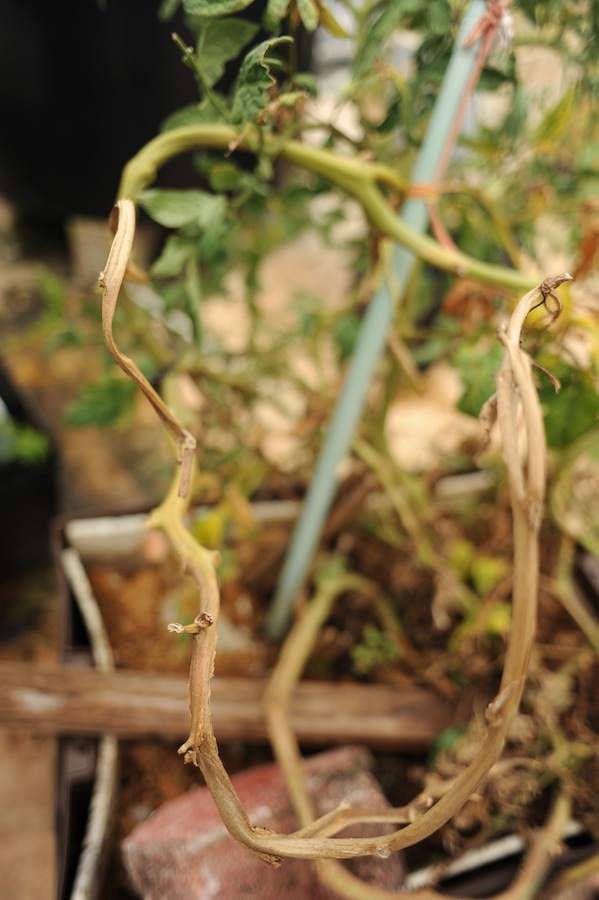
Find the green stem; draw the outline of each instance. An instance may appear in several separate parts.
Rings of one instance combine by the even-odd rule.
[[[254,127],[240,134],[231,126],[215,124],[201,124],[178,128],[160,135],[148,143],[125,167],[118,196],[133,198],[155,178],[159,168],[173,157],[193,150],[238,148],[255,153],[259,152],[261,135],[264,150],[298,166],[323,176],[355,198],[360,204],[376,229],[430,264],[460,276],[472,278],[516,291],[525,291],[533,287],[537,279],[519,271],[482,262],[458,251],[445,249],[429,236],[420,234],[406,224],[387,201],[378,186],[379,181],[390,182],[390,170],[386,167],[350,157],[345,157],[328,150],[307,146],[293,139],[279,143],[273,136],[258,133]]]
[[[192,69],[204,96],[218,113],[226,122],[231,120],[230,112],[227,106],[206,79],[202,66],[198,64],[192,49],[188,48],[178,34],[174,33],[172,37],[182,53],[183,61],[185,65]]]

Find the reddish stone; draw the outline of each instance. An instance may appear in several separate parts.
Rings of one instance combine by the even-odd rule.
[[[241,900],[272,900],[277,897],[289,900],[330,900],[332,894],[319,883],[312,862],[284,859],[280,869],[267,865],[229,836],[207,788],[198,788],[166,803],[135,829],[122,845],[124,860],[133,888],[146,900]],[[378,784],[369,770],[372,761],[369,752],[361,748],[342,748],[310,757],[306,762],[307,786],[320,816],[345,801],[355,806],[386,809],[388,805]],[[242,772],[231,780],[253,824],[286,833],[298,828],[282,777],[276,765],[265,765]],[[366,857],[346,863],[356,875],[382,888],[393,890],[401,885],[404,870],[401,855],[394,854],[385,860]],[[392,829],[381,825],[362,825],[344,831],[353,836],[374,836]]]

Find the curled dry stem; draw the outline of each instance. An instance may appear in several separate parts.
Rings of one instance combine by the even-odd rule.
[[[525,295],[516,307],[510,321],[500,334],[505,351],[498,383],[497,407],[514,517],[514,577],[512,626],[506,651],[504,671],[498,695],[488,706],[488,731],[476,757],[454,782],[449,790],[434,806],[394,833],[374,840],[366,838],[333,838],[321,836],[320,840],[299,834],[275,837],[265,834],[261,849],[277,854],[321,858],[344,858],[366,854],[382,856],[422,840],[443,825],[463,804],[499,757],[510,727],[517,713],[522,695],[535,631],[538,580],[539,534],[545,487],[545,448],[543,422],[529,359],[520,347],[520,336],[526,317],[542,292],[541,285]],[[527,440],[526,458],[522,462],[518,450],[518,417],[521,409]],[[553,290],[570,276],[560,276],[552,281]],[[309,811],[304,801],[304,817]]]
[[[200,587],[201,611],[191,627],[193,644],[190,677],[191,733],[179,752],[201,769],[223,819],[233,837],[264,860],[277,865],[280,856],[311,859],[350,858],[365,855],[387,856],[393,851],[412,845],[436,831],[461,807],[498,758],[521,699],[535,630],[539,551],[538,540],[545,491],[545,446],[542,416],[529,359],[519,346],[524,320],[541,295],[541,304],[555,298],[555,289],[571,276],[563,275],[547,280],[521,298],[508,324],[499,334],[505,350],[498,380],[497,409],[514,518],[514,579],[512,624],[499,694],[488,708],[488,732],[477,754],[440,800],[394,833],[376,838],[336,838],[329,835],[348,823],[346,810],[292,834],[280,835],[251,825],[219,757],[210,714],[210,684],[213,672],[220,595],[215,571],[219,556],[198,545],[184,524],[195,443],[193,436],[183,429],[131,359],[119,351],[112,334],[114,311],[127,267],[135,230],[135,211],[131,199],[119,200],[113,220],[115,235],[106,267],[99,280],[103,290],[103,328],[106,345],[123,371],[131,377],[149,399],[170,435],[176,440],[183,469],[164,502],[150,515],[149,526],[163,529]],[[526,435],[526,455],[522,462],[518,447],[518,414],[521,409]],[[312,811],[303,799],[301,817],[306,823]],[[293,757],[293,744],[287,746]]]
[[[200,610],[191,625],[170,624],[169,630],[176,633],[189,633],[193,635],[192,654],[190,669],[190,733],[188,739],[179,749],[179,753],[185,756],[186,761],[195,761],[194,749],[202,743],[204,735],[210,731],[210,687],[213,674],[217,635],[216,624],[218,620],[220,601],[216,570],[221,557],[217,552],[206,549],[197,542],[185,526],[184,519],[190,500],[180,498],[176,478],[170,491],[163,502],[148,516],[148,527],[161,529],[167,536],[186,569],[192,576],[198,585],[200,597]]]
[[[120,290],[128,270],[135,232],[135,207],[131,199],[121,199],[116,203],[111,216],[111,225],[114,237],[105,268],[99,275],[99,285],[103,289],[102,300],[102,319],[104,340],[109,351],[119,366],[139,387],[151,403],[177,447],[177,456],[181,469],[178,492],[180,497],[186,497],[189,491],[193,453],[196,447],[196,441],[192,434],[182,426],[145,377],[131,358],[121,352],[116,343],[113,334],[113,321]]]
[[[500,337],[506,349],[498,383],[497,405],[514,515],[514,583],[512,627],[505,658],[504,673],[498,695],[488,708],[488,732],[475,758],[433,807],[415,803],[405,825],[395,832],[376,838],[337,838],[330,835],[363,815],[358,811],[342,809],[314,823],[311,807],[298,786],[299,756],[295,742],[284,726],[286,701],[301,667],[301,658],[287,644],[281,658],[286,680],[269,688],[269,714],[274,733],[280,730],[279,757],[290,760],[291,788],[298,801],[303,828],[286,836],[252,826],[220,759],[210,716],[210,688],[216,647],[219,597],[216,569],[219,556],[198,544],[183,523],[189,500],[182,497],[177,478],[164,502],[150,515],[149,526],[163,529],[200,588],[200,612],[192,627],[179,626],[194,633],[189,688],[191,722],[190,735],[178,752],[200,768],[221,815],[232,836],[262,859],[276,865],[281,857],[328,860],[370,855],[385,858],[392,852],[414,844],[436,831],[459,810],[498,758],[522,697],[535,628],[538,569],[538,538],[544,494],[545,448],[541,411],[532,378],[530,362],[519,346],[522,325],[541,289],[537,287],[521,300]],[[130,246],[132,227],[130,203],[120,204],[117,237],[102,281],[105,289],[105,335],[115,357],[154,402],[154,394],[132,362],[118,351],[112,338],[112,317]],[[305,642],[322,621],[334,597],[325,593],[323,601],[308,609]],[[521,464],[517,448],[517,416],[521,406],[527,437],[527,461]],[[166,427],[180,437],[184,434],[161,403],[153,403]],[[359,896],[355,878],[347,888],[351,896]],[[554,278],[554,288],[570,276]],[[367,820],[373,815],[365,810]]]
[[[500,690],[496,699],[488,706],[488,733],[475,759],[434,806],[394,833],[380,838],[335,838],[328,836],[349,820],[346,811],[317,825],[307,823],[312,817],[311,808],[295,786],[305,830],[287,836],[252,827],[220,759],[210,717],[210,683],[213,674],[219,604],[219,594],[216,571],[219,556],[198,545],[184,525],[195,443],[194,437],[181,426],[133,362],[118,349],[111,332],[118,295],[126,273],[135,230],[135,212],[132,200],[122,199],[116,204],[113,222],[115,236],[105,270],[101,273],[103,328],[106,345],[121,368],[139,386],[155,408],[164,425],[178,445],[183,471],[163,503],[150,515],[149,526],[163,529],[200,587],[201,609],[192,626],[174,628],[193,632],[190,677],[191,734],[179,750],[187,759],[200,767],[224,821],[235,838],[266,861],[276,864],[280,856],[317,859],[348,858],[363,855],[387,856],[391,852],[416,843],[440,828],[463,804],[498,757],[520,702],[534,636],[538,579],[538,541],[545,487],[545,449],[542,416],[531,372],[530,361],[520,348],[520,336],[525,319],[540,295],[545,304],[568,275],[547,280],[524,296],[499,336],[506,349],[498,381],[497,407],[514,515],[514,583],[512,628]],[[526,463],[522,465],[518,448],[518,411],[521,406],[527,439]],[[286,754],[299,765],[297,747],[287,739]],[[274,686],[270,694],[270,709],[277,715],[277,695]],[[288,686],[300,675],[292,668]],[[284,650],[283,659],[290,659],[290,652]]]

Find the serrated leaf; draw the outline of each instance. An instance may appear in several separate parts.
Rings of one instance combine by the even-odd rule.
[[[317,29],[319,22],[319,10],[315,0],[296,0],[297,9],[303,24],[307,31],[314,31]]]
[[[141,192],[137,198],[138,202],[154,220],[165,227],[176,228],[193,225],[203,230],[215,221],[225,218],[227,206],[226,199],[221,196],[215,196],[207,192],[199,190],[172,190],[150,189]]]
[[[547,441],[550,447],[560,449],[567,447],[585,433],[597,425],[599,421],[599,395],[590,378],[583,372],[563,364],[553,366],[549,363],[548,368],[561,384],[561,390],[556,395],[552,385],[545,377],[540,385],[539,394],[545,413],[545,426]]]
[[[461,348],[452,359],[452,363],[458,370],[464,387],[464,391],[458,403],[458,409],[471,416],[478,417],[485,403],[495,391],[495,382],[494,378],[500,367],[503,350],[499,344],[494,344],[491,349],[484,349],[479,346]]]
[[[183,0],[183,6],[186,12],[190,14],[207,18],[214,18],[238,12],[250,6],[254,0]]]
[[[236,18],[223,20],[209,21],[202,30],[197,51],[197,60],[208,86],[213,86],[223,76],[227,62],[237,58],[242,50],[255,36],[259,29],[259,24]]]
[[[233,102],[233,121],[238,122],[246,122],[255,121],[265,105],[265,93],[275,83],[275,79],[271,72],[272,65],[277,61],[268,56],[269,52],[275,47],[291,42],[291,38],[287,36],[265,40],[250,51],[243,63],[237,80]]]
[[[136,385],[131,381],[107,376],[101,382],[84,387],[78,400],[74,401],[67,409],[66,416],[67,424],[76,427],[82,427],[91,426],[104,427],[115,423],[131,410],[137,392]]]

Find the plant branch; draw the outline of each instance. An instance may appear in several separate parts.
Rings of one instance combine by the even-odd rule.
[[[224,121],[230,121],[231,117],[230,112],[226,104],[214,89],[205,76],[204,70],[202,66],[198,64],[192,48],[188,47],[177,33],[172,33],[171,37],[181,52],[183,63],[192,70],[196,78],[205,97]]]
[[[132,359],[120,351],[113,337],[113,321],[120,290],[127,271],[135,233],[135,209],[132,199],[123,199],[118,201],[113,210],[111,221],[114,237],[105,268],[99,275],[98,281],[103,290],[102,301],[102,319],[104,340],[107,348],[121,369],[130,377],[146,396],[156,411],[164,426],[177,445],[177,459],[181,466],[181,471],[178,490],[181,497],[185,497],[189,490],[193,454],[196,447],[196,441],[192,434],[181,425],[148,381]]]
[[[382,181],[389,184],[391,180],[388,168],[353,157],[346,157],[325,149],[311,147],[294,140],[280,141],[255,129],[246,129],[240,135],[232,126],[208,124],[181,127],[164,133],[149,142],[125,167],[119,190],[119,197],[135,198],[138,193],[154,180],[160,167],[173,157],[192,150],[205,149],[229,150],[239,148],[253,153],[266,152],[325,177],[357,200],[377,230],[410,250],[426,262],[462,277],[468,277],[514,290],[529,290],[534,282],[534,278],[519,271],[478,261],[459,251],[446,249],[428,236],[419,234],[403,222],[381,192],[377,182]]]
[[[494,900],[532,900],[537,896],[547,877],[555,859],[563,849],[561,842],[570,817],[572,805],[570,796],[565,788],[561,788],[558,792],[546,823],[539,833],[533,838],[533,843],[517,876],[510,888],[498,895]]]
[[[328,836],[352,824],[372,822],[409,822],[431,804],[429,799],[421,796],[404,808],[385,811],[370,811],[341,806],[314,822],[314,807],[306,789],[299,747],[289,721],[289,705],[293,692],[322,626],[328,617],[336,599],[342,591],[362,585],[357,577],[344,573],[341,577],[327,581],[321,586],[288,635],[264,696],[265,713],[271,744],[289,790],[298,819],[305,827],[296,836]],[[534,838],[531,847],[513,884],[505,891],[496,896],[493,900],[531,900],[537,895],[560,848],[560,842],[571,812],[571,798],[563,787],[558,793],[545,826]],[[320,880],[349,900],[442,900],[443,894],[428,888],[413,892],[387,891],[366,883],[341,866],[336,860],[316,860]]]
[[[499,694],[487,708],[488,733],[473,761],[454,781],[444,797],[398,831],[375,838],[336,838],[328,836],[334,824],[331,817],[296,833],[281,835],[251,825],[220,759],[210,716],[210,687],[217,639],[216,628],[220,602],[216,571],[219,555],[199,545],[183,523],[189,501],[176,480],[164,501],[149,517],[149,526],[163,529],[200,589],[200,611],[190,626],[172,625],[172,630],[192,633],[193,643],[190,676],[191,733],[180,749],[186,760],[199,766],[227,828],[237,840],[264,860],[276,865],[281,856],[310,859],[351,858],[368,854],[386,858],[390,853],[421,841],[445,824],[464,803],[500,755],[508,731],[519,708],[535,631],[538,568],[538,542],[545,483],[545,449],[542,416],[532,377],[532,363],[520,348],[520,335],[527,313],[538,305],[539,294],[544,302],[570,276],[564,275],[545,281],[522,298],[500,336],[505,349],[498,385],[497,403],[514,520],[514,582],[512,623]],[[146,392],[167,429],[179,436],[185,433],[130,359],[119,352],[112,336],[112,320],[120,286],[125,274],[134,232],[133,201],[122,200],[117,207],[116,234],[105,271],[99,276],[103,287],[104,333],[107,345],[125,372]],[[289,674],[281,689],[283,700],[297,677],[301,662],[288,650],[283,655]],[[521,405],[527,437],[527,460],[522,464],[518,454],[517,412]],[[325,594],[322,609],[318,605],[305,626],[308,636],[324,615],[332,597]],[[193,455],[189,456],[188,480],[192,473]],[[305,803],[301,816],[307,818],[309,809]]]
[[[166,500],[150,515],[150,526],[163,528],[200,588],[200,611],[191,626],[174,626],[175,630],[190,631],[193,635],[190,692],[191,731],[179,752],[200,767],[223,819],[233,836],[264,859],[275,864],[280,856],[303,858],[348,858],[365,855],[386,857],[393,851],[415,844],[437,830],[461,807],[499,757],[522,696],[535,630],[538,581],[539,539],[545,488],[545,447],[542,414],[533,379],[531,361],[520,347],[521,332],[528,313],[541,303],[547,308],[548,297],[559,304],[555,289],[572,276],[563,275],[548,279],[527,293],[517,305],[508,324],[498,334],[505,348],[497,388],[497,407],[514,521],[514,577],[512,622],[499,693],[487,708],[488,731],[472,763],[455,779],[446,794],[436,804],[398,831],[376,838],[332,838],[330,816],[322,827],[326,833],[280,835],[251,825],[219,757],[210,716],[210,687],[216,643],[219,595],[215,569],[219,556],[200,546],[185,527],[186,498],[192,466],[192,436],[182,428],[134,364],[117,348],[111,331],[118,294],[126,272],[133,239],[135,216],[133,202],[124,198],[117,203],[113,225],[116,234],[105,270],[100,277],[103,293],[103,329],[108,349],[123,369],[147,395],[170,434],[181,444],[187,464],[186,489],[176,481]],[[351,191],[362,202],[371,198],[371,209],[387,209],[393,222],[399,222],[378,191],[362,171],[360,190]],[[336,182],[349,189],[349,173],[360,172],[361,164],[345,159],[341,174],[334,168]],[[523,460],[518,447],[518,415],[522,413],[527,443]],[[315,152],[322,171],[333,166],[330,153]],[[297,660],[291,665],[288,686],[297,675]],[[301,816],[307,818],[309,810],[305,803]],[[196,142],[197,129],[187,130]],[[172,143],[173,131],[164,137]]]

